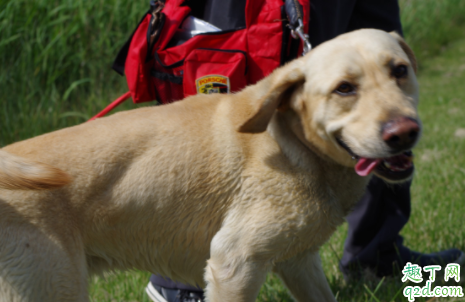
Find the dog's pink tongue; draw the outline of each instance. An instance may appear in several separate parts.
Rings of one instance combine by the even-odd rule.
[[[358,175],[363,176],[367,176],[374,170],[377,165],[381,160],[380,159],[366,158],[361,157],[355,166],[355,170]]]

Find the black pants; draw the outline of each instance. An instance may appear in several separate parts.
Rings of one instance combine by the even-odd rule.
[[[398,234],[410,217],[410,183],[395,186],[386,184],[377,177],[373,177],[367,188],[366,193],[347,218],[349,228],[340,265],[343,270],[355,266],[369,267],[376,268],[379,274],[389,273],[392,268],[392,262],[400,257],[406,259],[408,251],[402,244],[402,237]],[[402,33],[399,12],[398,0],[311,0],[309,37],[313,47],[346,32],[362,28],[373,28]],[[199,289],[176,283],[158,276],[152,276],[151,281],[163,287],[198,290]]]

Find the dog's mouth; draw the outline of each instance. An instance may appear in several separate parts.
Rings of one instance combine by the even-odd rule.
[[[341,140],[337,139],[338,144],[345,149],[357,162],[354,169],[357,174],[361,176],[367,176],[372,172],[381,177],[393,181],[400,181],[409,179],[413,173],[414,169],[413,162],[413,154],[411,150],[405,151],[402,153],[391,157],[383,158],[369,158],[358,156]]]

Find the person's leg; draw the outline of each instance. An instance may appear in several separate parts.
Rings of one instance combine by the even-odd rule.
[[[402,237],[398,234],[408,220],[410,215],[410,182],[402,185],[388,185],[382,180],[374,176],[368,186],[365,194],[347,218],[349,227],[348,234],[345,244],[344,252],[340,265],[343,272],[347,274],[349,270],[358,271],[358,266],[365,267],[376,268],[378,274],[383,275],[392,273],[392,264],[400,255],[403,259],[407,257],[405,249],[402,248]]]
[[[400,10],[397,0],[357,0],[351,15],[349,23],[346,29],[347,32],[363,28],[374,28],[390,32],[391,31],[395,31],[403,36],[403,32],[400,19]]]
[[[452,263],[457,261],[462,262],[462,252],[457,249],[451,249],[431,254],[424,254],[412,251],[403,245],[403,239],[399,234],[404,225],[408,222],[410,214],[410,182],[400,185],[389,185],[377,177],[373,177],[368,186],[365,194],[347,218],[349,227],[348,234],[345,244],[344,253],[340,263],[340,267],[346,279],[359,279],[362,275],[364,269],[368,269],[379,277],[388,276],[401,271],[404,265],[408,262],[416,263],[422,266],[436,264]]]
[[[313,48],[324,42],[334,38],[337,36],[346,32],[350,22],[352,13],[356,4],[356,0],[310,0],[310,7],[309,39]]]

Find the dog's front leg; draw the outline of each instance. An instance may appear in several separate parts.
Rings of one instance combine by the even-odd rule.
[[[296,300],[301,302],[305,301],[306,302],[313,301],[317,302],[330,301],[336,301],[334,297],[324,274],[320,258],[318,252],[308,252],[282,262],[276,263],[273,269],[282,279]]]
[[[231,238],[224,229],[215,235],[211,245],[211,256],[207,263],[205,274],[205,279],[207,283],[205,294],[207,302],[251,302],[255,301],[261,286],[264,282],[267,274],[271,268],[270,262],[260,258],[247,250],[248,245],[238,240],[230,240]]]

